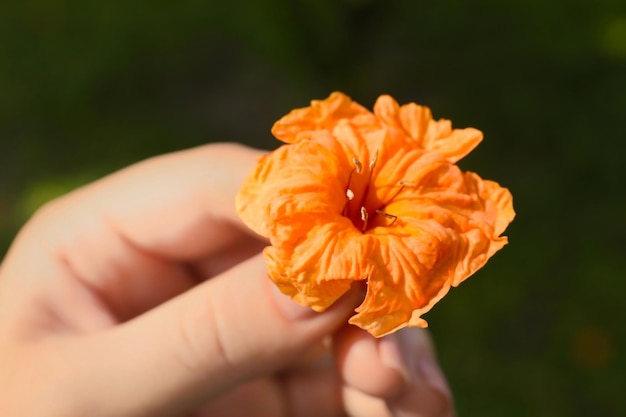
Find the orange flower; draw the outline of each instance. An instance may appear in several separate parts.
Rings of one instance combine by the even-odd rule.
[[[237,209],[244,222],[257,233],[268,238],[271,244],[264,251],[269,275],[279,288],[299,303],[323,311],[350,289],[355,280],[366,284],[366,296],[350,322],[378,337],[407,326],[427,327],[421,317],[454,286],[459,284],[484,265],[490,257],[507,243],[507,237],[500,236],[514,217],[511,193],[494,182],[483,180],[474,173],[462,172],[454,163],[470,152],[482,140],[482,133],[475,129],[453,129],[449,120],[433,120],[429,108],[412,103],[401,107],[389,96],[379,96],[372,113],[341,93],[333,93],[325,100],[312,102],[310,107],[294,110],[276,123],[271,132],[286,144],[261,159],[244,184],[237,198]]]

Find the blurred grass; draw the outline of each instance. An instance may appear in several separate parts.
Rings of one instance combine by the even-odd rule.
[[[370,108],[377,95],[389,92],[401,102],[415,101],[431,106],[436,117],[451,118],[457,126],[475,126],[485,132],[485,141],[461,165],[512,189],[518,216],[508,231],[511,243],[481,271],[442,302],[427,316],[439,347],[441,360],[453,387],[460,416],[626,416],[626,404],[619,395],[626,384],[624,314],[626,205],[623,160],[626,149],[626,4],[622,1],[458,1],[297,0],[245,1],[229,4],[191,0],[177,2],[119,1],[24,0],[0,3],[0,164],[0,248],[5,251],[14,233],[39,204],[72,188],[144,157],[213,141],[236,141],[268,149],[277,146],[268,131],[274,121],[286,112],[339,89]]]

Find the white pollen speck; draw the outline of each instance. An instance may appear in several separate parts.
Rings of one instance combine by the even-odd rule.
[[[347,200],[352,200],[354,197],[354,192],[350,189],[348,188],[346,191],[346,197],[349,199]]]
[[[367,221],[368,217],[368,215],[367,211],[365,207],[361,207],[361,220],[363,221]]]

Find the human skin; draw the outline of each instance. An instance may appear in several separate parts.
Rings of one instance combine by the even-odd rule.
[[[375,416],[422,417],[453,416],[451,394],[437,363],[428,335],[423,329],[406,329],[379,340],[345,322],[363,295],[356,289],[322,314],[298,305],[277,291],[268,278],[260,251],[267,243],[247,230],[235,213],[235,195],[262,152],[232,144],[214,144],[146,160],[48,203],[37,212],[18,234],[0,268],[0,415],[25,417],[256,416]]]

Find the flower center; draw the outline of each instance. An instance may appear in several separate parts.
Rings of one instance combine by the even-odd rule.
[[[390,221],[387,226],[391,225],[397,220],[397,216],[386,212],[383,209],[388,203],[376,208],[368,207],[366,202],[373,176],[373,171],[376,165],[378,157],[378,152],[376,152],[366,168],[367,172],[363,172],[364,170],[363,164],[356,158],[352,159],[354,166],[348,177],[348,183],[345,190],[346,202],[342,211],[342,215],[350,219],[355,227],[364,233],[372,223],[376,216],[381,216]],[[408,182],[401,181],[399,190],[393,196],[391,200],[396,197]],[[364,186],[363,180],[362,176],[366,176]]]

